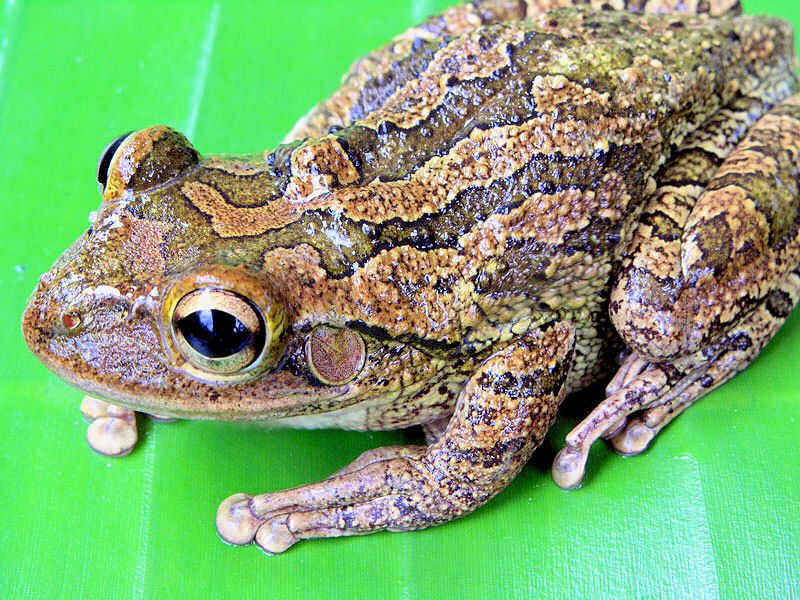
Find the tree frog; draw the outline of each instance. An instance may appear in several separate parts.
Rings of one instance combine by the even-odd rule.
[[[590,446],[602,436],[622,454],[639,454],[672,419],[750,363],[780,327],[800,295],[798,214],[800,154],[800,95],[791,27],[779,18],[741,16],[738,0],[608,0],[476,0],[432,17],[355,63],[336,92],[305,115],[275,149],[248,155],[201,155],[180,132],[158,125],[118,137],[102,152],[96,176],[103,200],[89,229],[42,276],[22,319],[27,345],[54,373],[89,394],[83,411],[94,419],[89,442],[106,454],[125,454],[136,441],[134,410],[170,418],[273,421],[278,425],[372,430],[423,425],[428,444],[376,448],[321,482],[277,492],[232,495],[220,505],[215,522],[223,539],[280,554],[301,539],[418,529],[456,519],[487,503],[515,477],[545,436],[565,395],[601,380],[611,381],[595,409],[569,434],[553,465],[554,480],[563,489],[580,485]]]

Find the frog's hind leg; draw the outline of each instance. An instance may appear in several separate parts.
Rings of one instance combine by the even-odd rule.
[[[634,355],[635,369],[630,363],[613,382],[609,397],[567,437],[567,446],[557,457],[553,470],[557,483],[566,488],[580,484],[589,447],[599,436],[611,437],[616,447],[627,454],[641,451],[673,415],[747,366],[778,329],[797,300],[797,266],[800,261],[800,229],[798,175],[800,168],[800,94],[782,103],[757,122],[748,135],[730,154],[711,139],[680,156],[662,172],[661,188],[648,205],[628,253],[622,263],[609,305],[612,321]],[[626,425],[627,416],[645,410],[644,417]],[[726,156],[717,170],[713,162]],[[675,176],[682,172],[687,175],[683,182]]]
[[[582,479],[587,456],[592,443],[600,437],[607,437],[618,452],[627,455],[637,454],[645,450],[660,431],[689,406],[748,366],[777,332],[800,297],[800,273],[796,270],[789,273],[785,278],[746,319],[721,339],[692,355],[659,365],[649,365],[635,377],[629,377],[579,425],[568,434],[565,447],[556,458],[553,468],[554,479],[559,486],[567,489],[576,487]]]
[[[642,452],[662,429],[693,403],[748,366],[776,333],[800,298],[800,272],[796,270],[789,273],[742,325],[736,328],[712,348],[706,349],[699,354],[714,357],[706,369],[678,394],[671,396],[661,405],[644,411],[641,415],[627,423],[610,437],[611,444],[620,454],[633,455]]]

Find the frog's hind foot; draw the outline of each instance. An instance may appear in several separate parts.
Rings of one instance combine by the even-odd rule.
[[[87,430],[87,442],[93,450],[103,455],[113,457],[121,457],[130,454],[138,440],[138,435],[134,411],[108,403],[87,395],[83,400],[80,407],[81,412],[85,418],[91,422]]]
[[[580,424],[567,435],[566,444],[555,459],[552,472],[555,482],[564,489],[577,488],[583,479],[587,457],[592,444],[600,437],[607,438],[616,451],[627,456],[642,453],[662,429],[688,407],[750,364],[779,329],[800,297],[800,273],[796,270],[789,273],[784,279],[746,319],[716,342],[696,353],[664,363],[651,364],[630,355],[606,391],[610,394]]]
[[[606,437],[616,452],[624,456],[635,456],[646,450],[661,430],[692,404],[694,400],[687,400],[683,402],[669,403],[643,411],[639,416],[625,423],[624,427],[620,428],[611,435]],[[689,387],[683,396],[698,399],[708,390],[697,389],[702,386],[702,382]]]

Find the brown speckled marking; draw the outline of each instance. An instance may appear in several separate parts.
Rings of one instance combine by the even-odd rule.
[[[286,193],[290,200],[299,201],[312,194],[324,191],[333,186],[344,186],[358,181],[360,177],[355,167],[342,147],[335,138],[330,137],[308,142],[299,147],[291,156],[292,177]]]
[[[123,222],[124,230],[118,233],[122,239],[121,246],[127,260],[133,265],[137,272],[145,273],[152,272],[162,272],[167,267],[160,248],[170,227],[164,223],[128,217]]]
[[[541,112],[550,113],[560,108],[567,107],[571,109],[576,106],[591,104],[598,106],[608,105],[610,97],[608,92],[599,92],[571,81],[561,73],[554,75],[540,75],[534,78],[531,86],[531,90],[537,109]]]
[[[459,314],[453,310],[454,297],[452,292],[436,291],[436,280],[450,276],[460,277],[467,261],[454,250],[443,249],[425,253],[402,247],[383,252],[371,259],[351,277],[332,280],[326,279],[324,270],[319,266],[319,256],[310,246],[302,245],[290,250],[278,250],[267,253],[264,258],[270,270],[279,273],[285,287],[284,297],[291,310],[300,310],[309,315],[341,314],[346,306],[351,317],[366,322],[379,322],[391,335],[412,334],[433,339],[455,341],[459,339]],[[429,267],[432,263],[438,265],[432,273]]]
[[[606,174],[599,190],[568,189],[550,194],[536,193],[524,200],[520,206],[505,213],[492,215],[469,233],[459,238],[459,245],[474,256],[500,256],[504,254],[506,240],[534,239],[539,243],[557,245],[562,244],[567,233],[584,229],[589,225],[591,216],[619,220],[631,199],[619,174],[613,172]]]
[[[285,204],[281,206],[239,207],[229,204],[217,189],[207,184],[199,182],[188,182],[182,185],[181,192],[200,210],[211,217],[214,229],[221,237],[231,237],[241,235],[255,235],[255,232],[263,231],[273,226],[277,227],[282,222],[298,214],[297,209],[290,215],[281,214],[281,209],[285,212],[294,209],[289,205]]]

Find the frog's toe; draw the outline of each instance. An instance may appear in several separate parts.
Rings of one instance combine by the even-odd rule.
[[[87,420],[91,422],[99,418],[109,416],[109,410],[112,405],[96,398],[87,395],[83,398],[80,406],[80,410],[82,414]]]
[[[221,538],[228,543],[235,545],[244,545],[250,543],[254,538],[259,527],[263,522],[263,518],[256,517],[251,510],[251,504],[252,496],[244,493],[237,493],[224,500],[219,506],[216,518],[216,528]]]
[[[653,440],[669,423],[690,406],[700,394],[700,389],[706,381],[693,383],[688,389],[691,393],[682,401],[678,400],[648,409],[642,412],[638,418],[632,420],[625,428],[610,439],[611,444],[618,453],[629,456],[640,454],[647,449]]]
[[[285,516],[271,519],[261,525],[258,529],[255,536],[255,542],[261,549],[270,554],[278,554],[283,552],[296,543],[298,539],[289,528],[288,521]]]
[[[610,442],[617,453],[631,457],[645,451],[658,432],[659,431],[650,427],[639,419],[635,419],[628,423],[626,427],[610,438]]]
[[[138,440],[138,435],[134,416],[130,420],[112,417],[103,417],[92,422],[87,429],[87,441],[92,449],[102,455],[113,457],[121,457],[130,454]]]
[[[136,445],[138,437],[135,415],[133,411],[87,396],[83,400],[80,408],[82,413],[91,423],[87,430],[87,441],[92,449],[102,455],[113,457],[120,457],[128,455]]]
[[[552,475],[555,482],[561,488],[567,490],[575,489],[579,487],[584,477],[587,457],[585,453],[566,447],[557,454],[552,467]]]
[[[317,509],[296,506],[289,512],[268,517],[258,529],[255,539],[256,544],[265,551],[271,554],[282,553],[300,540],[345,536],[362,535],[382,530],[401,531],[420,528],[412,523],[419,516],[416,510],[408,506],[409,499],[404,496],[390,494],[349,505],[345,504]]]

